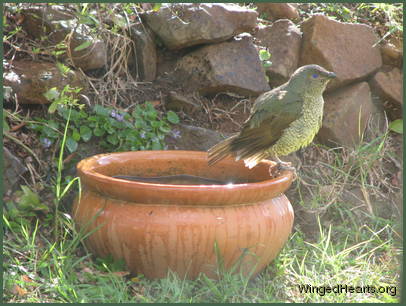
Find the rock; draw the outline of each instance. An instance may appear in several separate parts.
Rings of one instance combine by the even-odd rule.
[[[315,15],[302,23],[303,38],[302,51],[300,62],[300,66],[308,64],[318,64],[331,71],[333,71],[337,74],[337,78],[328,85],[327,89],[331,89],[343,86],[356,81],[363,80],[380,68],[382,63],[379,46],[372,47],[379,40],[370,26],[362,24],[343,23],[331,19],[322,15]]]
[[[165,142],[168,146],[168,149],[183,150],[208,151],[207,150],[225,138],[219,133],[215,131],[208,129],[188,125],[178,124],[173,130],[170,134],[165,137]]]
[[[56,87],[61,92],[64,87],[69,84],[72,87],[78,87],[82,88],[81,93],[86,92],[87,88],[87,84],[84,80],[81,74],[80,74],[71,69],[66,75],[63,75],[55,64],[44,62],[18,61],[14,61],[11,65],[7,65],[3,75],[4,79],[4,85],[11,87],[13,92],[17,97],[18,103],[25,104],[46,104],[51,102],[45,98],[44,94],[51,88]]]
[[[4,101],[10,101],[12,98],[13,93],[13,89],[9,86],[3,86],[3,93]]]
[[[402,67],[403,59],[403,48],[401,47],[396,47],[394,44],[390,43],[386,43],[380,47],[383,63],[386,65],[396,66],[400,68]]]
[[[256,5],[258,9],[257,10],[260,15],[261,18],[272,20],[285,19],[295,20],[299,19],[299,14],[295,6],[291,4],[287,3],[257,3]]]
[[[267,75],[269,76],[269,81],[272,87],[276,87],[286,82],[290,76],[297,68],[300,54],[301,41],[302,35],[301,31],[296,27],[294,23],[286,19],[277,20],[272,26],[267,26],[260,28],[255,36],[258,44],[267,48],[270,52],[272,65],[268,68],[266,68]]]
[[[220,42],[227,40],[236,35],[245,32],[249,32],[255,28],[258,14],[253,10],[245,8],[235,4],[205,3],[184,3],[180,4],[168,4],[164,5],[157,11],[150,11],[142,15],[142,17],[148,25],[161,39],[167,48],[172,49],[179,49],[195,45]]]
[[[150,82],[154,80],[156,76],[157,70],[157,56],[156,47],[152,31],[151,31],[141,23],[131,26],[130,30],[131,36],[135,46],[135,53],[136,71],[138,75],[140,81],[145,81]]]
[[[200,109],[201,109],[201,105],[196,101],[192,95],[182,95],[173,91],[170,91],[166,99],[165,104],[166,109],[176,111],[183,111],[189,114],[191,114]]]
[[[15,156],[4,146],[4,170],[3,174],[4,184],[4,189],[5,193],[12,191],[18,181],[19,181],[21,176],[29,170],[23,165],[20,159]]]
[[[362,82],[342,88],[330,94],[325,97],[325,102],[323,124],[319,132],[317,137],[320,142],[329,145],[341,145],[353,147],[360,143],[361,136],[366,128],[367,122],[371,115],[375,110],[372,100],[369,86],[367,82]],[[359,124],[359,117],[361,121]]]
[[[86,71],[93,69],[105,67],[107,60],[107,55],[106,44],[101,40],[96,39],[90,35],[91,32],[89,27],[81,22],[78,27],[78,22],[75,16],[65,11],[63,7],[55,6],[39,6],[20,10],[23,17],[22,27],[32,38],[42,43],[47,47],[50,45],[56,45],[62,42],[66,39],[69,43],[69,52],[64,52],[60,57],[64,59],[71,58],[74,65]],[[76,51],[75,48],[88,44],[86,48]],[[66,38],[72,33],[70,39]]]
[[[231,92],[242,95],[258,95],[270,89],[265,77],[265,73],[259,59],[258,52],[254,45],[249,37],[243,37],[239,39],[235,38],[231,41],[216,44],[203,47],[186,55],[179,61],[175,72],[178,77],[181,84],[191,92],[196,90],[203,95],[208,94],[213,94],[221,92]]]
[[[388,66],[384,66],[379,72],[378,71],[370,81],[371,89],[376,93],[384,100],[389,100],[390,104],[385,103],[384,106],[389,106],[385,108],[389,114],[391,118],[402,118],[403,96],[403,75],[399,68],[393,68]]]

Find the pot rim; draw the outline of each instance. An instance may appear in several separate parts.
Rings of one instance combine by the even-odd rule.
[[[158,158],[167,159],[171,158],[175,159],[180,157],[194,159],[207,160],[207,152],[203,151],[169,150],[146,151],[135,151],[121,152],[98,154],[87,158],[80,161],[77,166],[77,172],[82,184],[101,193],[115,198],[142,203],[171,204],[194,204],[214,205],[217,203],[222,203],[228,199],[235,204],[242,203],[256,202],[277,196],[287,190],[291,184],[293,179],[293,172],[288,170],[284,171],[277,177],[255,182],[226,185],[192,185],[164,184],[133,181],[116,178],[97,172],[97,168],[104,164],[116,161],[121,161],[132,158]],[[259,163],[258,165],[274,166],[277,163],[266,160]],[[183,194],[182,199],[182,203],[179,203],[179,193]],[[194,200],[187,201],[188,196]],[[234,158],[226,158],[225,160],[230,159],[234,162]],[[234,196],[238,194],[238,199]],[[221,199],[218,198],[221,193]]]

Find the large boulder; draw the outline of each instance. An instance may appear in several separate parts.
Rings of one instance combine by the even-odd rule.
[[[90,28],[84,24],[80,24],[75,16],[60,6],[40,6],[20,10],[23,17],[22,27],[31,37],[39,42],[43,42],[45,46],[56,45],[66,40],[68,50],[59,56],[65,59],[69,57],[75,66],[80,68],[85,71],[105,67],[107,60],[107,49],[104,41],[94,38],[91,33]]]
[[[165,102],[165,108],[168,110],[178,111],[182,111],[188,114],[192,114],[202,109],[201,105],[194,96],[193,94],[189,94],[185,95],[178,93],[174,91],[170,91],[164,100]]]
[[[231,41],[211,45],[203,47],[186,55],[178,62],[175,74],[177,75],[178,80],[187,90],[192,91],[197,90],[201,95],[211,94],[215,94],[219,92],[231,92],[242,95],[258,95],[270,89],[269,85],[266,80],[264,70],[259,59],[258,52],[253,43],[251,37],[244,36],[240,38],[236,38]]]
[[[276,87],[286,82],[292,74],[297,68],[300,54],[301,42],[302,34],[298,27],[292,22],[286,19],[280,19],[272,24],[271,26],[260,27],[258,31],[255,35],[257,45],[266,47],[270,51],[272,65],[266,69],[266,72],[269,77],[269,82],[272,87]]]
[[[82,93],[87,91],[87,84],[80,73],[71,70],[65,74],[61,72],[56,64],[45,62],[38,62],[26,61],[15,61],[11,64],[5,63],[5,71],[3,75],[4,81],[4,85],[12,88],[12,96],[16,95],[19,104],[46,104],[51,102],[45,98],[44,94],[51,88],[56,87],[61,92],[66,85],[77,88],[82,88]]]
[[[328,84],[327,89],[337,88],[353,82],[365,79],[381,67],[382,61],[379,46],[374,46],[379,39],[370,26],[362,24],[345,23],[333,20],[323,15],[314,15],[302,24],[303,37],[302,52],[300,61],[300,65],[313,64],[318,64],[331,71],[333,71],[337,74],[337,78]]]
[[[370,81],[371,86],[372,90],[380,96],[383,101],[389,103],[383,103],[391,119],[397,119],[402,117],[403,99],[403,74],[399,68],[394,68],[387,66],[378,71]]]
[[[155,80],[157,71],[157,53],[153,33],[146,27],[143,24],[139,23],[134,25],[130,27],[130,34],[135,46],[135,71],[139,80],[144,81],[150,82]]]
[[[179,49],[195,45],[213,43],[224,41],[240,33],[252,31],[255,27],[258,13],[253,10],[234,4],[206,3],[183,3],[179,4],[168,4],[164,5],[157,11],[149,11],[141,16],[150,28],[158,35],[167,48],[172,49]]]
[[[169,149],[182,150],[206,151],[213,146],[224,139],[224,138],[219,132],[212,130],[194,126],[189,125],[179,124],[165,137],[165,142]]]
[[[327,145],[342,145],[350,147],[355,147],[360,143],[361,137],[367,125],[368,120],[375,111],[375,107],[372,101],[370,88],[367,82],[362,82],[339,89],[325,97],[324,115],[322,127],[317,136],[319,141]]]
[[[262,3],[256,3],[257,9],[259,13],[262,18],[271,20],[286,19],[295,20],[299,19],[299,14],[297,9],[294,5],[287,3],[275,3],[266,2]]]
[[[403,63],[403,45],[397,46],[394,44],[387,42],[389,43],[385,43],[380,46],[382,57],[383,63],[387,65],[394,66],[401,68]]]
[[[21,178],[28,170],[20,159],[12,154],[6,147],[3,148],[4,156],[4,170],[3,174],[4,184],[4,189],[5,193],[10,193],[14,189]]]

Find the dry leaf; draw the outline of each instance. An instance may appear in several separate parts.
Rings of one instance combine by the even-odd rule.
[[[33,281],[30,277],[26,275],[22,275],[22,277],[21,277],[24,282],[32,282]]]
[[[140,282],[140,279],[137,277],[132,277],[130,280],[133,282]]]
[[[27,295],[28,291],[23,288],[22,288],[16,284],[15,284],[12,291],[13,293],[14,294],[19,296],[23,296]]]
[[[93,270],[87,267],[84,267],[82,270],[82,272],[87,273],[91,273],[92,274],[95,272]]]
[[[161,101],[157,100],[153,100],[155,101],[148,101],[155,107],[156,107],[160,105],[161,103]]]
[[[112,272],[113,274],[119,276],[119,277],[123,277],[128,275],[131,273],[127,271],[118,271],[116,272]]]

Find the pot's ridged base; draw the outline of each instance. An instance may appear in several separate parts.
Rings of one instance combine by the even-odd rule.
[[[74,211],[74,218],[79,228],[87,232],[97,229],[85,240],[88,247],[99,256],[113,255],[115,259],[124,259],[129,269],[135,273],[142,273],[148,278],[162,278],[167,276],[168,269],[175,271],[181,278],[195,279],[201,271],[211,278],[217,278],[218,260],[215,250],[216,244],[225,268],[228,269],[240,262],[243,273],[255,275],[273,260],[287,240],[293,226],[293,209],[288,199],[283,195],[264,201],[247,205],[208,206],[154,205],[128,202],[106,197],[97,192],[84,188],[80,203],[75,202]]]

